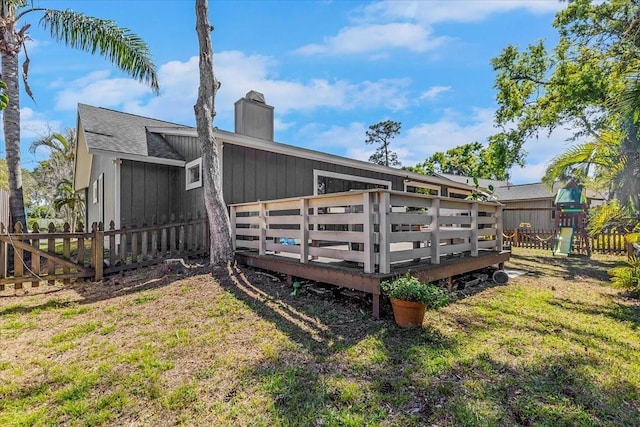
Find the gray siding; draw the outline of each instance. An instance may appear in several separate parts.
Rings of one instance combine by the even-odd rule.
[[[179,180],[178,175],[181,168],[171,166],[123,160],[121,166],[121,218],[129,227],[135,220],[136,226],[145,223],[150,224],[154,218],[159,221],[173,213],[178,216],[182,212],[178,210],[176,184]]]
[[[185,169],[177,167],[175,169],[176,175],[171,189],[172,193],[173,204],[170,211],[178,218],[182,215],[186,218],[190,214],[194,217],[198,211],[203,217],[205,213],[204,202],[204,193],[202,187],[186,190],[186,182]],[[193,137],[167,135],[166,140],[177,150],[187,163],[201,157],[201,151],[198,139]]]
[[[503,201],[506,209],[523,209],[514,211],[505,210],[503,214],[503,225],[505,229],[510,230],[518,228],[521,223],[527,223],[531,224],[531,229],[540,230],[552,230],[554,225],[553,214],[551,210],[526,210],[533,208],[551,208],[554,202],[550,199],[518,201]]]
[[[87,213],[87,222],[89,229],[93,222],[97,222],[102,221],[107,228],[110,221],[115,220],[115,172],[114,157],[94,155],[92,161],[92,167],[86,201]],[[94,204],[93,193],[94,183],[98,181],[98,200]],[[97,181],[102,173],[103,175],[102,180]]]
[[[402,191],[404,187],[403,177],[344,166],[318,161],[229,144],[225,144],[223,151],[223,187],[225,202],[229,204],[310,195],[314,194],[313,181],[313,173],[314,169],[362,177],[391,181],[392,189]]]

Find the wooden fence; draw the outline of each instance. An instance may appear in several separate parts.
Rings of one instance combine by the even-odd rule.
[[[497,239],[502,233],[501,206],[497,203],[448,198],[377,189],[230,205],[234,248],[256,249],[261,256],[268,252],[285,253],[298,258],[302,264],[321,257],[330,261],[346,261],[361,264],[365,273],[390,273],[391,264],[419,260],[438,265],[442,257],[468,252],[473,257],[478,257],[480,250],[502,251],[502,239]]]
[[[90,231],[85,231],[81,224],[75,232],[70,232],[69,224],[65,224],[63,232],[56,232],[54,224],[50,224],[48,230],[43,233],[35,223],[31,232],[23,232],[22,225],[17,223],[14,232],[8,233],[4,226],[0,223],[0,291],[4,290],[7,284],[14,284],[14,289],[21,289],[24,282],[31,282],[31,287],[37,287],[43,281],[53,284],[57,279],[66,283],[79,278],[89,278],[93,280],[101,280],[105,275],[159,263],[168,258],[204,256],[209,253],[208,220],[198,215],[195,219],[177,220],[173,217],[167,222],[160,224],[123,226],[116,230],[112,221],[107,231],[101,223],[94,223]]]
[[[503,233],[503,245],[507,246],[548,250],[552,250],[554,246],[554,235],[553,230],[539,230],[523,228],[512,230],[505,230]],[[589,243],[592,252],[596,253],[616,255],[623,255],[627,254],[629,249],[625,239],[625,234],[614,231],[589,237]],[[580,236],[575,235],[573,245],[573,253],[584,253],[584,246],[580,240]]]

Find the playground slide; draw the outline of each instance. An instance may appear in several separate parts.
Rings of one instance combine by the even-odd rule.
[[[574,227],[560,227],[558,233],[555,243],[553,253],[554,255],[557,254],[568,256],[571,252],[573,240],[574,232]]]

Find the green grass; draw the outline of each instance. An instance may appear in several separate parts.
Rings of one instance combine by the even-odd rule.
[[[138,425],[367,426],[412,426],[435,425],[478,426],[546,425],[561,426],[605,426],[640,425],[640,304],[606,285],[607,270],[622,261],[613,257],[551,257],[550,252],[517,249],[508,266],[531,271],[503,286],[493,286],[467,291],[446,308],[428,312],[422,328],[400,329],[393,323],[387,301],[383,305],[383,320],[375,321],[362,314],[371,308],[356,301],[308,294],[293,298],[286,283],[260,282],[249,271],[233,276],[234,282],[222,286],[208,274],[166,282],[154,288],[131,286],[79,303],[86,294],[69,292],[51,298],[45,294],[20,301],[0,302],[0,333],[4,346],[0,358],[0,425]]]

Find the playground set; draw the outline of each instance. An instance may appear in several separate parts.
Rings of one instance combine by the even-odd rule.
[[[570,184],[566,187],[559,190],[556,196],[555,203],[554,238],[553,255],[559,255],[568,256],[574,251],[587,254],[587,256],[591,256],[591,250],[588,235],[585,227],[587,219],[588,204],[584,187]]]

